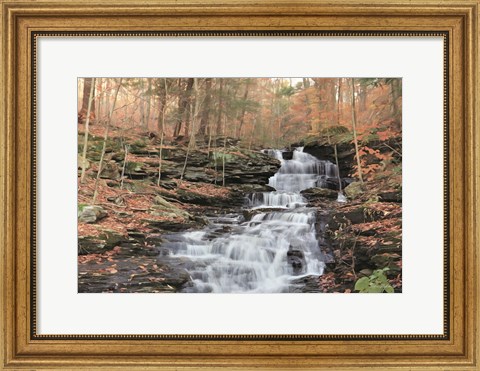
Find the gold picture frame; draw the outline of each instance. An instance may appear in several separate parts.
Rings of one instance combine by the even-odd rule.
[[[478,220],[475,215],[480,207],[478,199],[480,155],[478,120],[479,92],[478,65],[478,31],[479,1],[372,1],[368,5],[352,0],[331,2],[324,0],[300,1],[205,1],[113,1],[105,4],[94,0],[64,2],[60,0],[18,1],[1,0],[2,38],[0,156],[1,200],[1,258],[2,306],[1,315],[3,369],[198,369],[352,369],[477,370],[479,366],[479,269],[480,265]],[[444,164],[446,173],[445,203],[448,208],[445,238],[449,247],[446,251],[445,333],[438,336],[406,335],[399,336],[381,335],[370,336],[348,335],[315,336],[291,335],[158,335],[36,335],[36,300],[35,279],[36,255],[34,233],[36,228],[35,205],[35,136],[36,96],[35,87],[35,38],[42,35],[146,35],[150,32],[191,36],[206,35],[229,36],[240,31],[253,35],[275,35],[294,36],[302,33],[388,36],[393,34],[409,36],[434,34],[445,39],[445,118],[448,132],[444,143],[449,152]]]

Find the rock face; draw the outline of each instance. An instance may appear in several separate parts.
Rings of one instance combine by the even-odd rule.
[[[353,171],[355,152],[353,144],[349,143],[341,143],[337,145],[337,153],[339,165],[340,176],[344,178],[348,177]],[[317,142],[313,142],[311,143],[307,143],[304,147],[304,152],[312,155],[320,159],[332,161],[330,162],[335,163],[334,149],[332,145],[320,144]]]
[[[162,165],[161,180],[184,178],[186,181],[222,184],[224,179],[227,185],[247,185],[262,186],[267,184],[270,177],[274,175],[280,166],[280,161],[258,151],[252,151],[235,147],[238,141],[227,137],[227,149],[223,148],[223,140],[220,148],[212,148],[208,151],[205,144],[200,142],[197,148],[189,151],[187,163],[184,171],[185,159],[187,155],[186,147],[179,147],[172,149],[167,142],[163,143],[167,148],[162,149]],[[148,142],[139,140],[129,146],[129,153],[138,156],[132,161],[127,157],[125,165],[125,177],[134,180],[149,180],[153,182],[158,178],[159,157],[159,146],[149,144]],[[115,180],[119,179],[121,170],[124,166],[125,154],[120,143],[120,138],[113,138],[108,141],[104,165],[101,174],[101,178]],[[88,161],[98,162],[102,140],[92,140],[87,156]]]
[[[107,229],[102,229],[101,233],[96,236],[84,236],[86,237],[78,236],[78,255],[95,254],[100,254],[112,249],[117,246],[123,242],[127,241],[127,238],[121,234],[115,231]]]
[[[78,214],[78,219],[80,222],[89,223],[94,223],[103,218],[107,216],[107,212],[100,206],[93,205],[95,206],[87,206],[79,207]]]

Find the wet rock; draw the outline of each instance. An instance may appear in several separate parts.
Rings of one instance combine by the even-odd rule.
[[[348,177],[348,173],[349,174],[353,172],[353,166],[355,163],[355,150],[352,144],[348,142],[349,143],[341,143],[337,144],[337,155],[339,164],[340,176],[343,177]],[[304,148],[304,152],[312,155],[316,157],[321,160],[328,160],[335,164],[334,147],[326,142],[322,143],[318,141],[313,141],[313,142],[305,144]]]
[[[108,215],[106,211],[100,206],[94,205],[90,205],[88,206],[79,207],[78,212],[78,214],[77,212],[79,222],[88,223],[94,223]]]
[[[249,221],[256,215],[262,213],[276,212],[280,212],[285,211],[285,208],[278,207],[280,208],[268,207],[270,208],[265,208],[245,209],[243,211],[243,216],[245,221]]]
[[[311,275],[296,279],[291,281],[291,285],[288,292],[299,293],[314,293],[323,292],[323,288],[318,275]]]
[[[231,187],[232,191],[237,192],[243,194],[254,193],[275,191],[275,188],[272,187],[267,185],[253,184],[237,184],[232,186]]]
[[[293,159],[293,151],[283,151],[282,154],[282,158],[285,160],[289,160]]]
[[[295,275],[300,275],[305,269],[306,262],[303,250],[299,250],[291,247],[290,248],[287,253],[287,260],[288,264],[292,267],[293,273]]]
[[[308,201],[319,198],[337,199],[338,196],[338,192],[330,189],[322,188],[310,188],[301,192],[301,193]]]
[[[173,232],[186,230],[192,228],[196,226],[198,227],[199,223],[191,220],[167,220],[147,219],[143,219],[144,222],[148,224],[150,228]]]
[[[150,233],[152,234],[148,234],[145,240],[145,241],[148,245],[159,246],[164,242],[164,240],[162,234],[154,234]]]

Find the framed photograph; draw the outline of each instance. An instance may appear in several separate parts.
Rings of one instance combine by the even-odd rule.
[[[353,369],[478,370],[478,335],[478,171],[479,163],[478,98],[478,1],[374,3],[309,1],[224,2],[70,2],[42,1],[2,1],[1,199],[2,209],[2,368],[7,369],[112,369]]]

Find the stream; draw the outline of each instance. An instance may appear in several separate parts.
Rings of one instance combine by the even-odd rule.
[[[223,215],[209,218],[210,224],[202,230],[166,235],[164,246],[172,251],[174,257],[186,262],[185,267],[193,282],[182,292],[246,293],[266,293],[289,292],[294,281],[302,277],[323,275],[325,259],[321,252],[315,226],[316,219],[315,210],[308,207],[307,202],[300,192],[311,187],[325,187],[327,179],[337,177],[337,167],[331,162],[319,160],[313,156],[303,152],[303,148],[299,147],[288,154],[280,150],[263,150],[269,155],[276,158],[281,162],[281,166],[276,174],[269,179],[269,184],[275,191],[249,194],[245,201],[245,208],[237,213]]]

